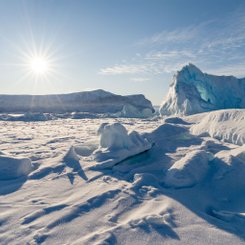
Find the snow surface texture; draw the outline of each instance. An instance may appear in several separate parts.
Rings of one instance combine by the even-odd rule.
[[[137,131],[133,131],[128,134],[127,130],[122,124],[118,123],[109,124],[104,122],[100,127],[98,131],[100,138],[100,148],[94,152],[96,162],[100,162],[94,167],[99,168],[106,168],[111,167],[124,160],[130,157],[141,153],[146,151],[150,149],[152,145],[147,139],[142,137]]]
[[[0,244],[89,244],[179,244],[183,245],[210,244],[245,244],[245,151],[244,146],[227,142],[219,138],[213,138],[206,130],[206,125],[201,123],[207,117],[208,113],[184,117],[174,117],[156,120],[118,118],[78,119],[65,119],[35,122],[13,121],[0,121],[1,144],[0,151],[15,158],[29,158],[35,167],[25,178],[0,180]],[[145,138],[152,146],[149,150],[123,160],[106,168],[93,169],[98,163],[94,158],[99,146],[102,152],[107,150],[110,157],[118,149],[127,148],[133,139],[137,139],[140,135],[139,143]],[[218,124],[229,124],[229,132],[239,132],[244,135],[244,131],[239,131],[241,122],[236,110],[227,110],[228,117],[222,117],[223,111],[216,117],[221,119]],[[228,127],[219,127],[220,135],[227,135]],[[195,126],[199,126],[200,134],[193,135],[192,131]],[[137,137],[129,138],[131,131],[138,131]],[[239,110],[240,119],[245,114],[245,110]],[[142,144],[133,142],[133,146]],[[101,134],[97,135],[98,127]]]
[[[41,113],[46,112],[53,113],[76,112],[104,113],[115,113],[123,110],[125,106],[129,108],[133,107],[136,112],[141,116],[150,110],[153,114],[154,110],[150,101],[145,98],[144,95],[136,95],[122,96],[118,95],[102,90],[96,90],[94,91],[90,91],[75,93],[68,94],[46,95],[0,95],[0,113],[14,113],[37,112]],[[43,118],[42,114],[38,115]],[[141,115],[141,111],[143,114]]]
[[[239,79],[232,76],[217,76],[204,73],[191,63],[175,74],[172,81],[167,95],[160,108],[161,115],[171,115],[176,114],[183,115],[187,115],[221,109],[234,108],[245,108],[245,78]]]

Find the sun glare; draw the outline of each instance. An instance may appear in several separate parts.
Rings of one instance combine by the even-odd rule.
[[[48,71],[50,67],[49,66],[49,61],[42,57],[35,57],[31,59],[30,64],[30,68],[33,73],[37,75],[39,75],[46,74]]]
[[[21,69],[23,76],[19,79],[22,81],[26,81],[28,80],[32,82],[36,89],[39,87],[39,83],[42,82],[43,87],[45,83],[48,86],[53,86],[53,82],[58,80],[64,75],[59,71],[60,63],[60,57],[58,53],[58,49],[56,46],[55,49],[48,39],[46,45],[43,43],[39,45],[33,40],[28,43],[24,40],[22,49],[17,47],[17,51],[19,52],[19,61],[17,64]]]

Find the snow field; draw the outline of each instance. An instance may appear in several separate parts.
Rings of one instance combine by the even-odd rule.
[[[222,116],[223,111],[217,112],[216,116],[209,118],[209,124],[221,117],[215,125],[221,136],[216,138],[208,132],[207,123],[201,123],[206,120],[207,113],[181,118],[170,118],[154,120],[132,119],[64,119],[50,121],[28,122],[0,122],[1,141],[0,151],[17,159],[29,158],[35,168],[22,178],[0,180],[0,244],[139,244],[244,244],[245,234],[244,216],[245,190],[244,177],[245,173],[244,156],[244,147],[235,141],[229,142],[220,137],[234,131],[243,134],[241,125],[244,111],[240,111],[240,116],[232,116],[236,111],[230,110],[226,112],[230,116]],[[195,126],[199,127],[200,133],[192,131]],[[227,122],[229,126],[223,127]]]

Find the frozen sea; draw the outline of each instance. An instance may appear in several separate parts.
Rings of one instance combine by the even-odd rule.
[[[244,179],[245,173],[244,122],[245,110],[225,110],[181,118],[151,119],[108,118],[88,119],[63,119],[43,121],[0,121],[0,240],[0,244],[245,244],[245,188]],[[117,148],[101,145],[101,136],[96,132],[102,123],[107,123],[109,132],[115,123],[122,125],[126,129],[124,133],[109,134],[114,143],[128,137],[131,131],[137,131],[136,137],[141,143],[130,137],[130,146],[120,143]],[[10,157],[23,174],[12,178],[7,178],[10,170],[5,163],[6,156]],[[30,159],[31,169],[23,171],[22,159]],[[113,165],[101,165],[98,159],[98,154],[103,154],[103,163],[110,161]],[[142,139],[146,142],[147,148],[142,147]],[[139,150],[134,151],[136,144]]]

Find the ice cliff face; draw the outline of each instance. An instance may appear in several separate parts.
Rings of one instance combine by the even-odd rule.
[[[171,114],[187,115],[221,109],[236,108],[245,108],[245,78],[241,79],[236,78],[233,76],[217,76],[204,73],[193,64],[189,64],[176,73],[174,76],[167,95],[161,106],[160,111],[161,115],[173,115]]]
[[[56,112],[60,113],[67,112],[75,112],[73,111],[81,112],[104,113],[115,113],[122,110],[125,105],[129,105],[135,108],[140,112],[146,109],[150,109],[153,113],[154,111],[151,102],[144,97],[144,95],[134,95],[124,96],[118,95],[102,90],[93,90],[95,91],[90,91],[66,94],[48,95],[0,95],[0,113],[9,113],[38,112]]]

